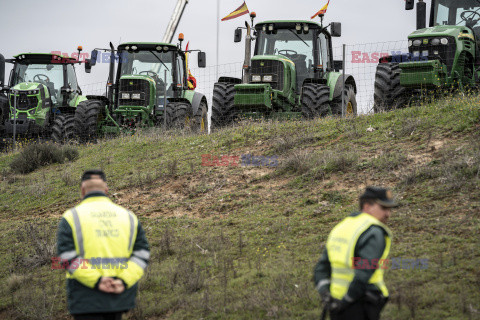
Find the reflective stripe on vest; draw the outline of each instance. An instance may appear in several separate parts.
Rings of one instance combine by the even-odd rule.
[[[354,277],[355,269],[353,269],[353,260],[355,247],[360,236],[369,228],[374,225],[379,226],[385,230],[387,234],[385,237],[386,245],[383,253],[381,259],[386,259],[389,253],[391,244],[391,232],[388,227],[372,216],[366,213],[362,213],[353,217],[347,217],[336,226],[329,235],[326,246],[332,270],[331,277],[330,292],[332,297],[338,299],[344,298]],[[388,290],[383,280],[384,271],[379,262],[379,267],[373,274],[369,281],[369,284],[375,284],[386,298],[388,295]]]
[[[116,261],[128,261],[133,252],[133,246],[137,231],[138,225],[138,220],[134,214],[121,207],[114,204],[107,198],[89,198],[83,201],[80,205],[66,213],[64,217],[71,226],[76,250],[76,256],[81,259],[87,259],[89,268],[98,270],[104,276],[116,276],[123,269],[122,265],[127,265],[127,263],[119,263]],[[76,269],[68,269],[67,278],[71,278]],[[147,255],[143,252],[136,252],[141,259]],[[69,256],[74,255],[70,251]],[[102,264],[97,264],[99,260]],[[146,263],[142,262],[141,266]]]

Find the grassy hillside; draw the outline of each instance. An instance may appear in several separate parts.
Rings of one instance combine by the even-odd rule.
[[[480,111],[478,98],[456,97],[429,105],[351,119],[322,119],[306,122],[249,122],[205,136],[153,131],[79,147],[80,158],[73,162],[51,165],[26,175],[13,174],[8,166],[16,154],[0,155],[0,282],[7,284],[0,287],[0,319],[67,319],[64,273],[50,268],[49,262],[54,253],[56,226],[62,213],[79,201],[78,179],[85,168],[102,167],[108,175],[111,196],[119,203],[135,211],[143,224],[152,247],[152,260],[145,277],[141,281],[137,308],[128,314],[128,319],[260,319],[317,319],[321,315],[320,300],[311,280],[313,268],[320,255],[329,232],[341,219],[357,208],[357,197],[366,185],[382,185],[393,189],[401,204],[393,213],[389,223],[395,235],[390,256],[407,259],[428,259],[428,269],[388,270],[385,279],[391,293],[391,301],[383,312],[383,319],[480,319],[480,183]],[[203,154],[240,156],[248,153],[259,156],[280,156],[279,167],[206,167],[201,165]]]

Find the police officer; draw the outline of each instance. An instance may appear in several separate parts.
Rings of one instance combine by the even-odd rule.
[[[327,240],[326,247],[314,270],[314,279],[316,288],[321,295],[325,306],[323,316],[328,309],[331,320],[370,320],[379,319],[380,313],[388,299],[389,293],[383,278],[391,243],[392,233],[385,224],[390,216],[392,208],[397,206],[393,199],[392,192],[384,188],[374,187],[367,187],[365,191],[359,198],[360,212],[353,213],[333,228]]]
[[[82,175],[81,192],[83,200],[79,205],[65,212],[59,224],[57,238],[57,252],[63,266],[67,272],[67,287],[68,309],[73,316],[75,320],[86,320],[121,319],[122,313],[134,307],[138,282],[144,274],[150,256],[149,245],[142,227],[136,216],[126,209],[113,203],[106,195],[108,191],[105,174],[100,170],[88,170]]]

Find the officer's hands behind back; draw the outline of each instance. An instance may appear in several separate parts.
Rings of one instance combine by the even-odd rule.
[[[125,287],[122,281],[118,279],[114,279],[110,277],[102,277],[98,286],[98,289],[103,292],[108,293],[113,293],[118,294],[122,293],[125,289]]]

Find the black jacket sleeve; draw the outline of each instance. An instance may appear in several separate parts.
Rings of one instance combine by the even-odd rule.
[[[329,289],[331,273],[331,268],[328,256],[327,248],[326,250],[325,248],[320,259],[317,263],[314,269],[314,281],[316,288],[316,290],[320,293],[326,292]]]

